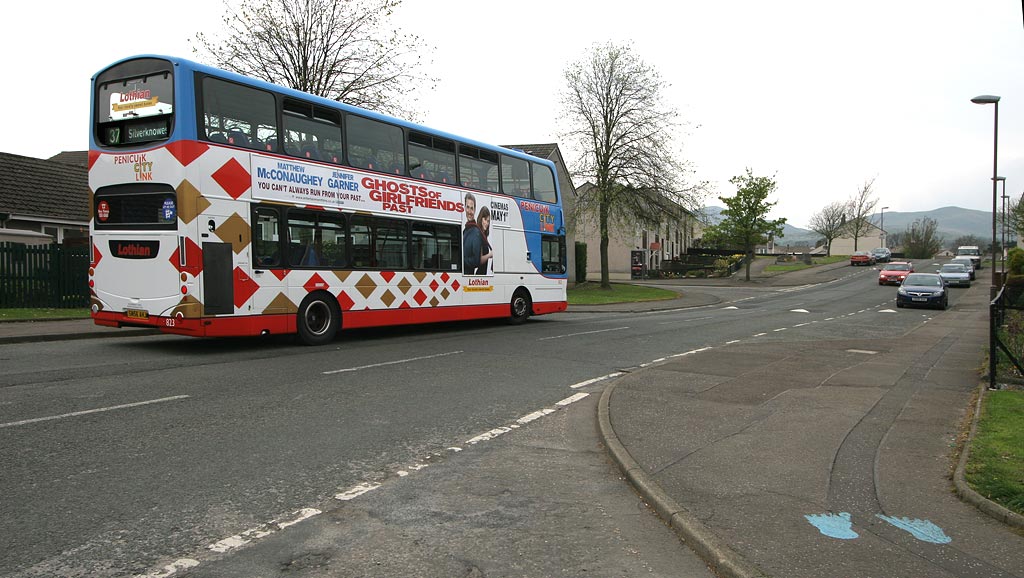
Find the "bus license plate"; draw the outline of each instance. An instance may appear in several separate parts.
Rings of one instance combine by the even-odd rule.
[[[139,319],[143,320],[148,319],[148,314],[146,310],[126,309],[126,315],[128,318]]]

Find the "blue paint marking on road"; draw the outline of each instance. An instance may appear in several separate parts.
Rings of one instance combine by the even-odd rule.
[[[926,520],[893,517],[877,514],[877,517],[898,528],[908,532],[913,535],[916,539],[927,542],[937,544],[947,544],[952,542],[952,538],[946,535],[942,529],[930,521]]]
[[[841,512],[837,514],[830,513],[811,515],[805,515],[806,520],[816,527],[821,534],[832,538],[848,540],[860,537],[852,528],[851,515],[846,512]]]

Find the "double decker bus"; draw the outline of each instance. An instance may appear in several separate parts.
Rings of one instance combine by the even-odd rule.
[[[92,317],[99,326],[151,326],[168,333],[207,337],[295,334],[307,345],[330,343],[340,329],[487,318],[507,318],[513,322],[566,309],[566,243],[561,199],[553,163],[518,151],[485,144],[179,58],[142,54],[116,62],[93,76],[89,166],[92,256],[89,272]]]

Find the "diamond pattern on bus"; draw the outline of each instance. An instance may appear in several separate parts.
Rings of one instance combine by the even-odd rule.
[[[393,278],[394,278],[395,274],[395,272],[391,271],[382,271],[380,274],[385,283],[390,283]]]
[[[234,271],[234,304],[236,308],[241,308],[252,296],[259,289],[259,285],[252,279],[240,268],[236,267]]]
[[[102,255],[98,248],[98,244],[93,244],[93,262],[92,264],[94,267],[98,265],[102,258]]]
[[[174,317],[180,312],[184,318],[193,319],[201,317],[202,309],[202,305],[193,295],[185,295],[178,305],[171,311],[170,316]]]
[[[246,224],[245,220],[236,213],[233,213],[230,217],[223,222],[214,232],[220,239],[227,243],[230,243],[235,254],[239,254],[249,246],[250,242],[251,228]]]
[[[364,274],[360,280],[355,285],[357,290],[365,299],[369,299],[378,286],[368,274]]]
[[[418,305],[422,306],[427,299],[427,294],[421,289],[414,294],[413,298]]]
[[[397,285],[398,289],[400,290],[403,295],[407,295],[413,286],[411,282],[407,278],[403,277]]]
[[[328,288],[327,282],[315,272],[303,286],[307,293]]]
[[[341,291],[337,297],[337,299],[342,311],[350,311],[354,307],[355,303],[349,296],[345,291]]]
[[[183,167],[187,166],[204,153],[210,148],[207,144],[197,141],[177,141],[167,146],[166,150],[180,162]]]
[[[433,307],[437,307],[440,303],[440,301],[435,297],[430,299],[430,306]]]
[[[423,272],[415,272],[413,275],[417,282],[422,284],[426,278],[427,278],[428,274]]]
[[[223,188],[226,193],[236,200],[250,188],[251,184],[251,180],[249,172],[235,159],[231,158],[228,162],[212,174],[212,178]]]
[[[459,280],[454,280],[451,286],[452,290],[456,292],[458,291],[461,286],[458,281]]]
[[[186,179],[181,182],[176,190],[178,201],[178,217],[186,224],[190,223],[197,217],[211,206],[210,202],[202,196],[198,189]]]
[[[436,279],[433,279],[429,285],[429,287],[431,291],[436,292],[440,285],[439,284]]]
[[[292,314],[297,312],[298,308],[284,293],[278,293],[262,312],[264,314]]]
[[[271,273],[276,277],[277,277],[279,281],[283,281],[286,276],[290,273],[291,269],[271,269]]]
[[[390,308],[396,299],[396,297],[391,291],[386,289],[382,295],[381,295],[380,299],[384,304],[385,306]]]
[[[194,276],[198,276],[201,272],[203,267],[203,262],[202,249],[193,241],[189,238],[185,238],[186,250],[186,267],[181,267],[180,248],[176,248],[169,260],[173,267],[180,273],[185,270]]]

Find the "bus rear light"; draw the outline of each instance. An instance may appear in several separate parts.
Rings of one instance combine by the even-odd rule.
[[[88,283],[90,288],[94,288],[95,286],[95,281],[91,279],[90,279]]]
[[[184,295],[188,293],[188,287],[184,285],[181,288],[181,293]]]
[[[187,281],[187,274],[183,272],[182,272],[180,276],[181,282],[184,283]]]
[[[88,274],[90,277],[95,275],[95,269],[92,267],[91,266],[88,270]]]

